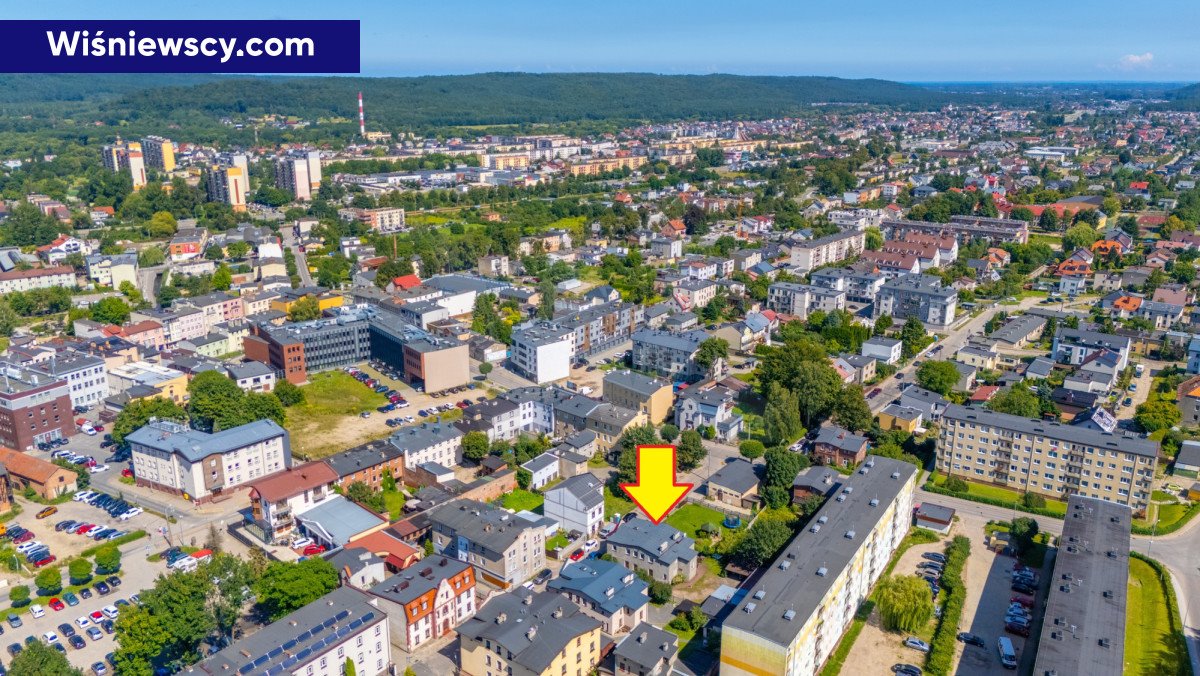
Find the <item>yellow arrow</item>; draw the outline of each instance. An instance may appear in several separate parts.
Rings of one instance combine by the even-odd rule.
[[[645,445],[637,447],[637,483],[621,484],[621,487],[648,518],[655,524],[659,524],[673,508],[680,503],[693,487],[691,483],[678,483],[676,477],[676,450],[674,446],[656,446]]]

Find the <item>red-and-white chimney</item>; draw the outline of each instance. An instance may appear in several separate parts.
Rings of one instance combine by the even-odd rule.
[[[360,128],[360,134],[365,140],[365,121],[362,91],[358,92],[358,112]]]

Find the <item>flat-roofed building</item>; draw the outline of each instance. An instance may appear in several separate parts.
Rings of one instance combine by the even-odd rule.
[[[1058,499],[1078,495],[1102,499],[1125,505],[1137,512],[1144,510],[1149,501],[1159,447],[1158,443],[1137,435],[1121,432],[1111,432],[993,412],[985,409],[949,404],[942,415],[937,451],[937,468],[945,475],[1000,485],[1021,492],[1031,492]]]
[[[30,450],[39,443],[72,436],[76,433],[69,384],[65,378],[51,376],[13,364],[0,364],[0,445],[19,450]]]
[[[1129,562],[1131,513],[1128,507],[1102,500],[1074,495],[1069,499],[1046,606],[1033,674],[1054,674],[1058,676],[1095,676],[1103,674],[1120,674],[1124,672],[1123,650],[1126,633],[1127,587],[1129,580]]]
[[[809,523],[809,527],[797,534],[742,598],[723,623],[719,669],[722,676],[764,676],[770,674],[805,676],[817,673],[834,649],[909,529],[918,472],[912,464],[871,455],[857,473],[843,479],[835,498],[829,499]]]

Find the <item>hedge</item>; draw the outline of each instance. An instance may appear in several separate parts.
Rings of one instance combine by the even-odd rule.
[[[1066,516],[1062,513],[1045,508],[1028,507],[1019,501],[1009,501],[967,493],[955,492],[950,491],[929,481],[921,487],[928,492],[967,500],[975,502],[1014,510],[1061,520]]]
[[[931,642],[931,650],[926,659],[926,672],[940,676],[944,676],[951,673],[955,654],[958,629],[965,602],[966,591],[962,576],[964,565],[970,553],[970,539],[964,536],[955,536],[946,550],[947,562],[941,578],[941,584],[946,600]]]
[[[86,549],[80,552],[77,556],[82,557],[89,557],[93,555],[102,548],[111,545],[119,547],[124,544],[135,541],[146,536],[145,530],[138,530],[117,538],[113,540],[109,540],[95,546]]]
[[[1193,502],[1187,509],[1182,517],[1174,522],[1165,526],[1159,527],[1149,527],[1139,526],[1135,524],[1131,526],[1131,532],[1139,535],[1156,536],[1169,534],[1177,531],[1191,521],[1200,510],[1200,502]]]

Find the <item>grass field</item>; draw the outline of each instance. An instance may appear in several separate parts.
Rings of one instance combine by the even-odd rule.
[[[626,498],[623,493],[620,495],[613,494],[607,486],[604,493],[605,501],[605,518],[608,519],[615,513],[625,514],[634,509],[634,503]]]
[[[503,507],[519,512],[527,510],[532,511],[540,509],[544,502],[543,496],[519,488],[501,498]]]
[[[979,483],[967,480],[968,490],[967,496],[973,496],[1016,503],[1018,511],[1022,496],[1020,492],[989,484]],[[1066,503],[1047,497],[1045,508],[1053,511],[1060,515],[1066,515]],[[942,486],[947,478],[939,473],[934,479],[935,485]]]
[[[1143,560],[1131,557],[1126,616],[1126,630],[1124,655],[1126,675],[1167,676],[1191,674],[1187,651],[1177,617],[1173,617],[1168,607],[1165,584],[1170,582],[1160,581],[1154,568]]]
[[[385,507],[390,517],[393,521],[398,520],[402,517],[405,500],[402,494],[398,491],[383,491]]]
[[[722,512],[699,504],[689,503],[676,508],[667,518],[667,522],[691,538],[696,539],[698,529],[707,523],[715,524],[721,527],[723,533],[726,529],[721,525],[725,516]]]
[[[293,447],[307,458],[320,457],[346,448],[338,430],[350,421],[358,421],[357,415],[365,411],[371,411],[387,402],[384,396],[373,391],[342,371],[329,371],[311,375],[308,384],[301,387],[306,397],[305,403],[287,408],[285,426],[290,433]]]
[[[1157,529],[1165,529],[1187,517],[1187,506],[1181,503],[1163,504],[1156,504],[1152,503],[1148,506],[1146,519],[1135,519],[1133,524],[1147,528],[1153,528],[1157,519]]]

